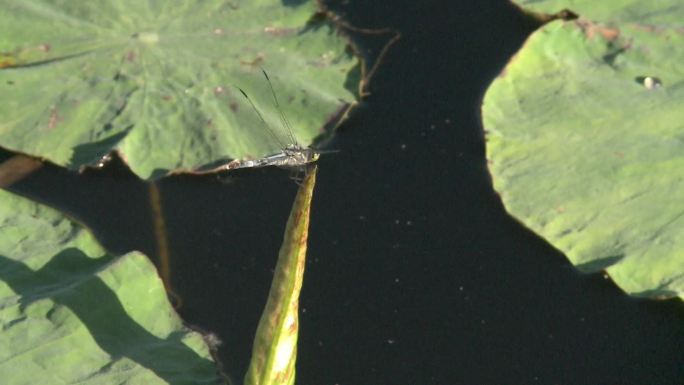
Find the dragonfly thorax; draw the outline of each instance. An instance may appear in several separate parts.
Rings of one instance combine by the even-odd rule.
[[[295,145],[290,145],[282,151],[288,158],[285,162],[284,166],[301,166],[310,163],[315,162],[319,158],[320,154],[311,148],[305,148]]]

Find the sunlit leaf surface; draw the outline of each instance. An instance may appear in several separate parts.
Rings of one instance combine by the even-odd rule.
[[[615,282],[630,294],[654,297],[681,296],[684,290],[684,171],[684,38],[682,26],[684,8],[679,1],[641,2],[529,1],[536,11],[554,12],[566,6],[581,16],[578,20],[551,22],[534,33],[489,88],[483,102],[483,121],[487,136],[487,155],[494,184],[509,212],[566,254],[581,270],[591,272],[606,269]]]
[[[117,257],[107,254],[87,230],[53,210],[0,190],[0,352],[0,381],[3,385],[26,384],[217,384],[216,369],[202,336],[187,329],[170,305],[163,286],[154,267],[145,255],[135,252]]]
[[[156,178],[172,171],[187,170],[233,158],[260,157],[278,150],[288,139],[282,130],[277,133],[278,139],[267,133],[258,117],[235,87],[240,86],[249,94],[270,126],[279,130],[282,125],[267,83],[261,73],[261,66],[269,72],[281,105],[302,145],[309,145],[327,121],[356,99],[345,83],[354,84],[353,68],[358,64],[332,23],[313,18],[318,9],[313,0],[290,5],[278,0],[190,0],[173,2],[161,1],[116,0],[103,2],[45,0],[7,0],[0,3],[0,105],[0,146],[34,156],[71,168],[94,164],[109,151],[118,151],[135,173],[144,178]]]

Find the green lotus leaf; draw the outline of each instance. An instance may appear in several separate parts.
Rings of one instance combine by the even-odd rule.
[[[482,107],[483,123],[487,136],[487,155],[494,185],[509,212],[560,250],[582,271],[592,272],[605,269],[619,286],[632,295],[655,297],[681,296],[684,290],[684,205],[680,198],[684,193],[684,103],[684,35],[681,23],[684,18],[684,8],[678,1],[644,2],[603,2],[596,6],[584,1],[564,2],[534,1],[535,11],[552,13],[566,7],[580,15],[579,20],[551,22],[532,34],[522,48],[488,89]]]
[[[136,251],[119,257],[107,254],[87,230],[55,211],[0,189],[0,314],[0,377],[3,385],[24,384],[217,384],[216,368],[202,336],[187,329],[170,305],[163,285],[149,259]]]
[[[634,0],[604,1],[580,0],[517,0],[513,2],[524,10],[541,13],[554,13],[563,9],[569,9],[578,14],[584,19],[606,22],[627,23],[636,23],[641,25],[656,24],[663,26],[669,25],[674,27],[681,26],[682,21],[681,16],[684,11],[684,4],[675,0],[648,1]]]
[[[316,18],[318,6],[313,0],[287,6],[278,0],[213,0],[159,1],[117,0],[104,2],[45,0],[7,0],[0,4],[0,108],[0,147],[47,159],[57,164],[74,169],[97,163],[103,155],[116,150],[135,173],[144,178],[156,178],[173,171],[189,170],[234,158],[259,157],[276,152],[290,141],[284,130],[268,84],[261,72],[262,67],[269,73],[281,107],[301,145],[309,145],[331,118],[355,101],[355,95],[345,86],[358,62],[349,52],[346,41],[337,34],[333,24]],[[245,90],[275,133],[271,135],[236,86]]]

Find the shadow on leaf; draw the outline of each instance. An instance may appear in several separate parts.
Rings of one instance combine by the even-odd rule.
[[[5,256],[0,256],[0,279],[6,282],[14,292],[21,296],[20,302],[22,313],[32,302],[49,297],[56,305],[66,306],[84,324],[99,347],[110,355],[112,362],[125,357],[150,370],[169,384],[217,383],[217,376],[207,379],[207,373],[215,373],[214,363],[200,356],[181,341],[187,332],[177,331],[162,339],[153,335],[130,317],[114,291],[104,283],[97,273],[106,270],[111,264],[122,263],[122,259],[133,257],[128,255],[119,258],[109,257],[94,259],[89,257],[79,250],[72,248],[58,253],[45,265],[37,271],[33,271],[22,263]]]

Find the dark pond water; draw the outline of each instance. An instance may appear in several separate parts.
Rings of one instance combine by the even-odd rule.
[[[605,277],[579,275],[560,253],[507,215],[492,187],[486,165],[479,109],[484,90],[535,27],[505,1],[353,1],[333,4],[352,24],[369,28],[394,27],[403,35],[372,82],[371,94],[330,144],[341,152],[321,158],[314,198],[307,269],[303,293],[297,383],[323,385],[390,384],[676,384],[684,379],[684,306],[678,301],[658,302],[630,299]],[[286,172],[277,169],[238,172],[229,181],[208,177],[175,177],[159,182],[172,254],[171,268],[173,288],[184,299],[180,312],[188,322],[218,334],[224,342],[219,352],[225,368],[239,381],[248,363],[253,335],[267,293],[284,226],[296,189]],[[104,172],[79,176],[54,168],[45,168],[15,189],[64,209],[93,229],[106,246],[115,251],[138,249],[155,256],[147,186],[117,167]]]

